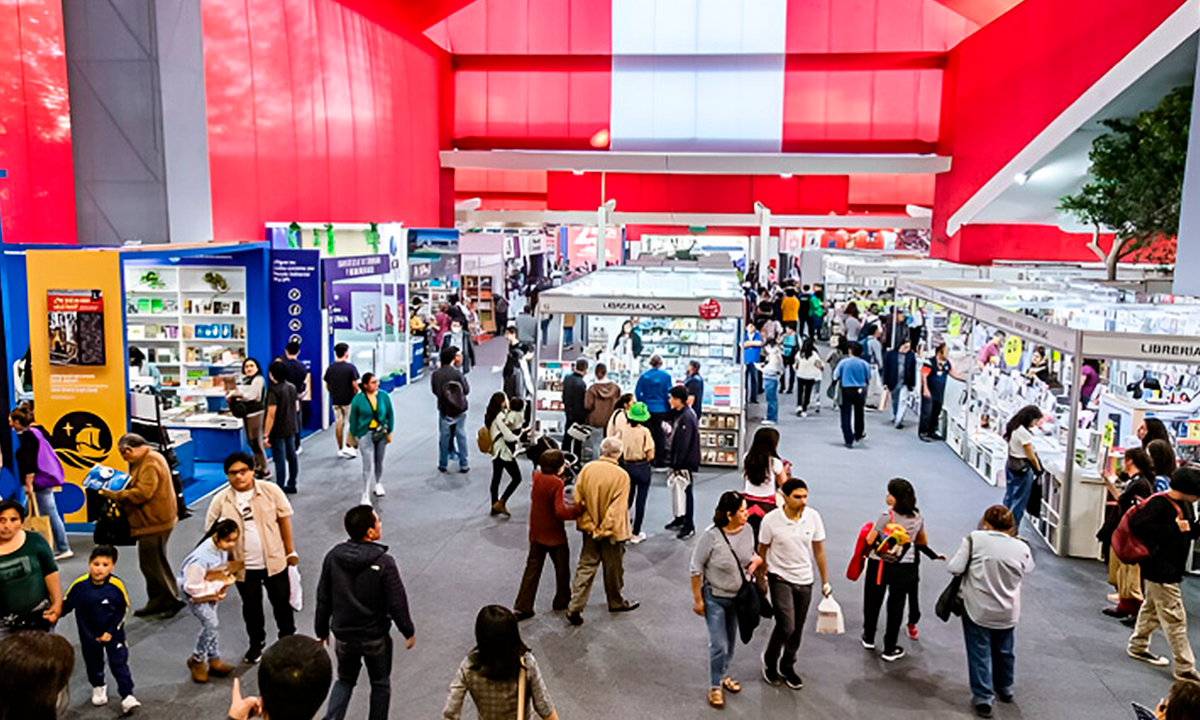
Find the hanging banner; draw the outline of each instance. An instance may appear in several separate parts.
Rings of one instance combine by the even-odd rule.
[[[66,483],[56,499],[58,508],[68,523],[88,522],[81,481],[96,463],[125,470],[126,464],[117,452],[116,442],[126,431],[126,365],[123,320],[120,312],[122,289],[120,256],[117,251],[59,250],[29,250],[26,254],[27,294],[30,328],[30,346],[37,422],[49,431],[51,444],[64,467]]]
[[[310,370],[312,407],[320,407],[325,385],[320,381],[321,337],[321,290],[319,268],[320,252],[312,249],[271,249],[270,254],[270,297],[271,347],[276,356],[281,355],[286,345],[291,342],[299,342],[301,349],[298,359]],[[311,412],[305,428],[320,429],[320,413]],[[262,358],[261,362],[270,362],[269,358]]]

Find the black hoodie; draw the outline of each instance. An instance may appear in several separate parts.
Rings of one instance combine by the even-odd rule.
[[[406,594],[395,560],[387,553],[387,547],[378,543],[361,541],[347,541],[333,547],[325,557],[317,591],[315,630],[318,638],[327,638],[331,629],[339,640],[351,642],[375,640],[387,635],[391,621],[405,638],[411,638],[415,631],[409,612]]]

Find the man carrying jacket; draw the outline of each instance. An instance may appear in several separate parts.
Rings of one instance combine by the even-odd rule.
[[[393,644],[389,628],[393,623],[406,640],[406,648],[413,649],[416,639],[405,590],[395,560],[387,553],[388,547],[378,543],[382,532],[381,521],[370,505],[360,505],[346,512],[344,523],[349,539],[331,549],[325,557],[317,590],[315,634],[322,643],[327,642],[331,630],[336,638],[337,678],[330,696],[325,720],[343,720],[361,667],[365,663],[371,686],[368,720],[386,720],[389,710]]]
[[[1129,528],[1133,535],[1144,543],[1151,553],[1140,565],[1144,589],[1144,600],[1138,614],[1134,632],[1128,642],[1127,651],[1129,656],[1156,666],[1167,666],[1170,660],[1149,651],[1152,632],[1160,627],[1173,649],[1176,679],[1200,681],[1187,632],[1187,616],[1180,588],[1192,541],[1200,537],[1193,506],[1200,498],[1200,469],[1182,468],[1173,473],[1168,491],[1150,497],[1129,520]]]
[[[682,540],[694,536],[694,512],[693,475],[700,467],[700,447],[696,412],[688,404],[688,390],[683,386],[676,386],[670,389],[669,398],[670,408],[674,414],[670,439],[668,443],[667,464],[672,474],[684,474],[686,481],[685,489],[686,497],[685,514],[674,519],[665,529],[677,531],[677,538]]]
[[[567,618],[572,625],[582,625],[581,613],[587,602],[598,566],[604,564],[604,585],[610,612],[627,612],[637,608],[640,603],[627,601],[623,595],[623,563],[624,545],[631,535],[628,512],[630,487],[629,474],[617,464],[625,449],[620,438],[610,437],[603,440],[600,447],[601,458],[586,464],[579,475],[574,491],[574,504],[580,514],[576,522],[583,536],[583,544],[573,583]]]

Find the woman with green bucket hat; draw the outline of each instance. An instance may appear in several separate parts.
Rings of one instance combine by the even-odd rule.
[[[621,437],[624,447],[621,465],[628,473],[631,481],[630,506],[634,508],[633,535],[628,541],[632,544],[638,544],[647,538],[641,531],[652,474],[651,463],[654,458],[654,442],[650,430],[643,424],[650,420],[651,415],[645,403],[635,401],[626,412],[627,425],[621,430]]]

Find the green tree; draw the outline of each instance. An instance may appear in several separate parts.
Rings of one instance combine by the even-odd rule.
[[[1192,86],[1175,88],[1154,108],[1140,113],[1132,119],[1109,119],[1101,122],[1109,131],[1095,140],[1089,153],[1091,179],[1077,194],[1061,198],[1059,208],[1094,228],[1093,240],[1087,245],[1106,265],[1110,281],[1116,278],[1117,262],[1139,251],[1160,260],[1166,258],[1152,250],[1168,250],[1167,255],[1172,256],[1179,223],[1193,93]],[[1106,251],[1099,244],[1102,231],[1113,232],[1114,240]]]

